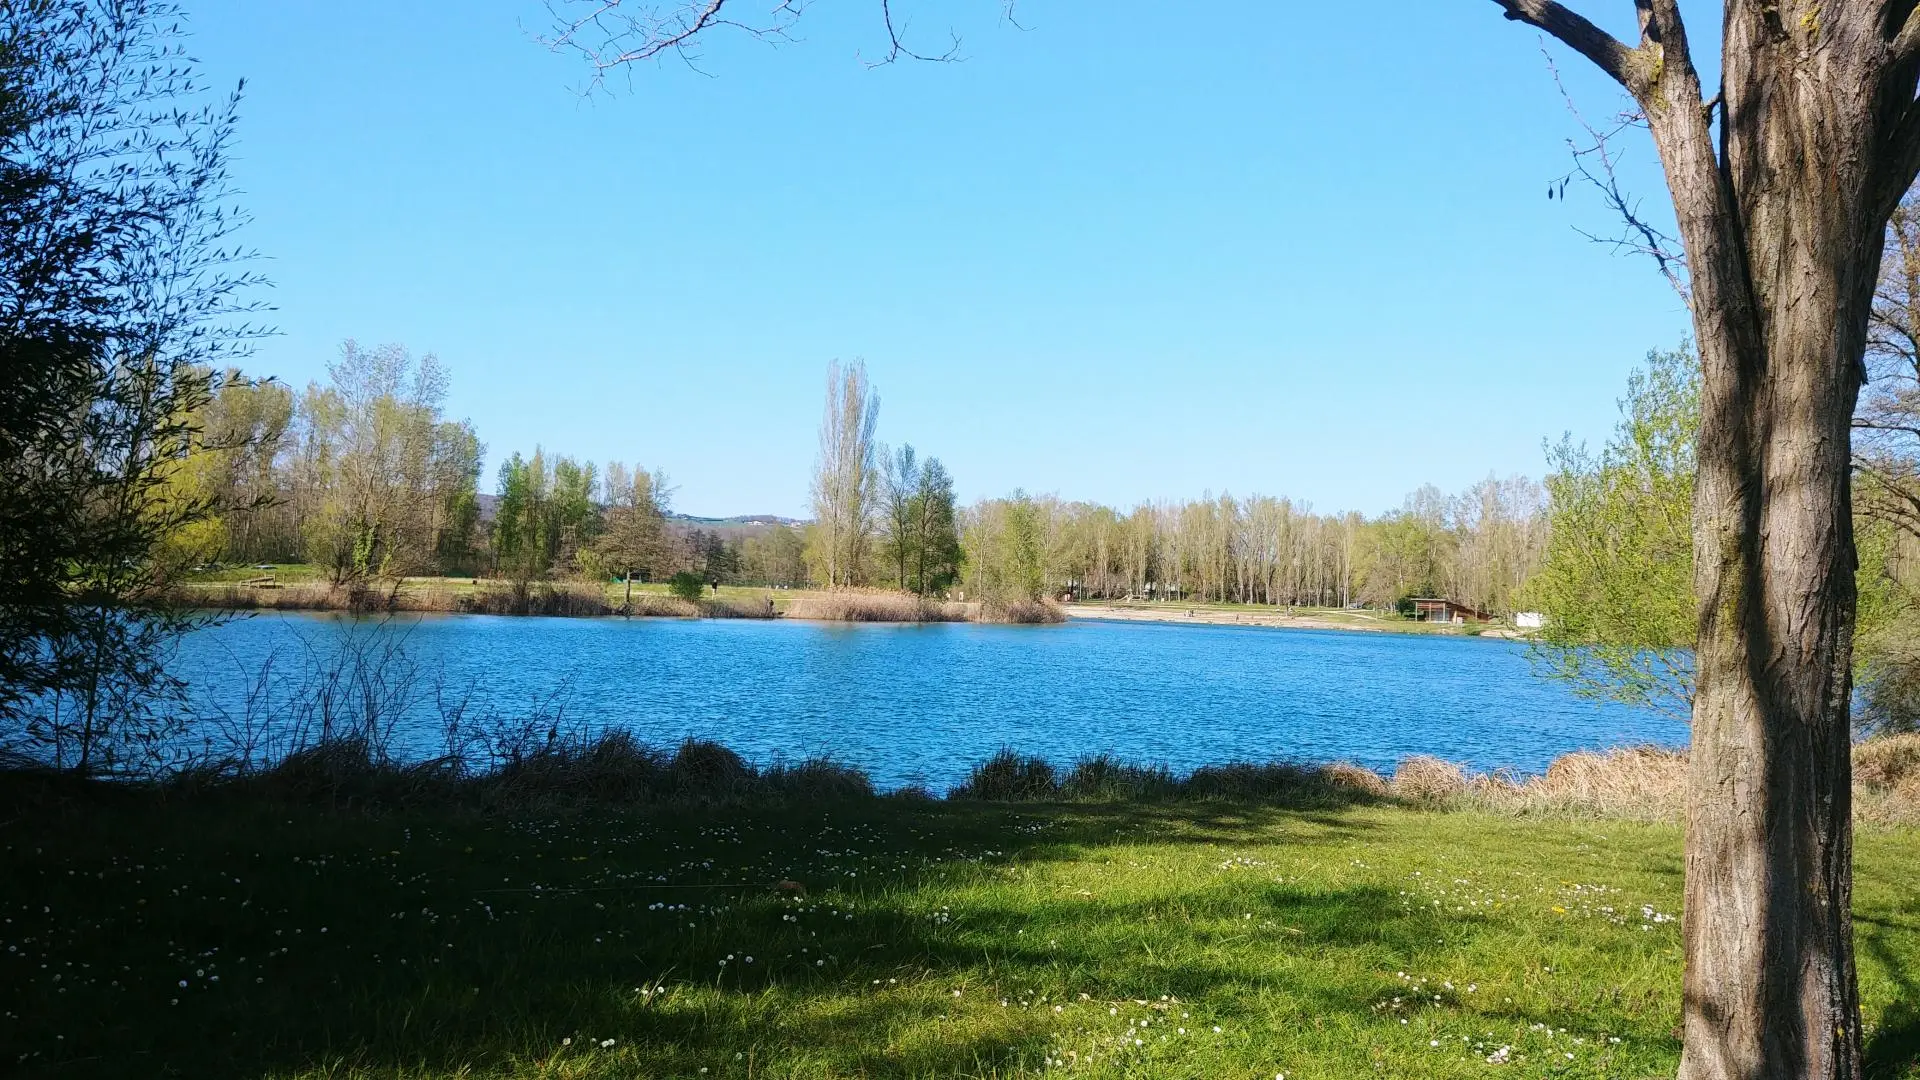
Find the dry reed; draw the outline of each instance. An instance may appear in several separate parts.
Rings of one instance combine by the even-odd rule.
[[[1390,793],[1395,797],[1408,802],[1438,805],[1454,799],[1468,788],[1469,782],[1465,772],[1459,765],[1429,756],[1421,755],[1408,758],[1400,762],[1388,786]]]
[[[996,623],[1037,625],[1064,623],[1067,618],[1066,611],[1059,605],[1047,599],[990,601],[982,606],[978,621]]]
[[[902,592],[879,590],[837,590],[824,595],[795,598],[786,614],[789,618],[824,621],[857,622],[943,622],[966,621],[970,615],[969,605],[943,601]]]

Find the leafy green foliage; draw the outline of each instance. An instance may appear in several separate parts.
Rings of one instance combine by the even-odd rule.
[[[701,599],[706,588],[706,581],[698,574],[689,570],[683,570],[676,573],[669,579],[668,586],[669,592],[676,597],[689,602],[696,602]]]
[[[1691,347],[1649,353],[1646,367],[1632,375],[1615,434],[1597,455],[1566,440],[1548,451],[1552,472],[1546,480],[1551,530],[1543,562],[1524,589],[1522,604],[1546,616],[1544,630],[1533,640],[1531,655],[1543,672],[1566,680],[1580,693],[1684,713],[1691,703],[1690,647],[1695,631],[1691,521],[1699,408],[1699,367]]]
[[[924,596],[942,594],[958,577],[961,549],[952,479],[938,458],[918,459],[913,447],[907,445],[885,456],[881,497],[883,534],[879,552],[883,570],[897,588]]]
[[[972,508],[964,535],[970,587],[981,599],[1004,604],[1032,602],[1045,598],[1048,576],[1048,518],[1041,503],[1022,490],[1017,490],[1009,498],[984,501]]]
[[[501,465],[492,541],[496,566],[523,598],[533,582],[545,580],[557,570],[568,566],[581,548],[597,534],[601,518],[593,499],[597,473],[591,463],[583,464],[565,457],[550,459],[538,447],[530,459],[516,453]]]

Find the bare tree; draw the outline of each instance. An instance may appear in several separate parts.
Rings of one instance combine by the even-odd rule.
[[[1920,536],[1920,193],[1909,193],[1889,223],[1879,283],[1874,301],[1867,356],[1869,382],[1854,417],[1854,463],[1864,481],[1858,494],[1862,512],[1886,521],[1912,536]]]
[[[876,465],[875,431],[880,401],[868,383],[864,363],[857,360],[844,367],[837,361],[830,364],[812,495],[827,586],[835,589],[861,583],[872,532],[879,474]]]

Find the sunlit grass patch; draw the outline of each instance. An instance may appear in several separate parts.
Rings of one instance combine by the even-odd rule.
[[[253,1077],[635,1077],[1122,1076],[1263,1077],[1646,1076],[1670,1073],[1678,1058],[1679,830],[1664,823],[1532,819],[1373,805],[1290,811],[1234,802],[1018,804],[830,797],[755,805],[484,815],[452,807],[369,817],[274,804],[128,799],[39,808],[0,834],[0,1063],[25,1075]],[[1864,1006],[1884,1055],[1909,1037],[1920,924],[1910,883],[1920,873],[1920,832],[1869,828],[1860,837],[1858,904]]]

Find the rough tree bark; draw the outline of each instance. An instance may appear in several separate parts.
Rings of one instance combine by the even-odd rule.
[[[1721,92],[1705,99],[1676,0],[1636,0],[1639,43],[1629,46],[1551,0],[1495,0],[1507,15],[1554,35],[1618,80],[1638,102],[1660,153],[1686,253],[1704,378],[1694,526],[1699,627],[1686,852],[1683,1080],[1861,1076],[1862,1045],[1851,933],[1850,665],[1855,603],[1848,428],[1862,380],[1867,327],[1886,223],[1920,164],[1920,110],[1914,102],[1920,23],[1911,0],[1725,0]]]

